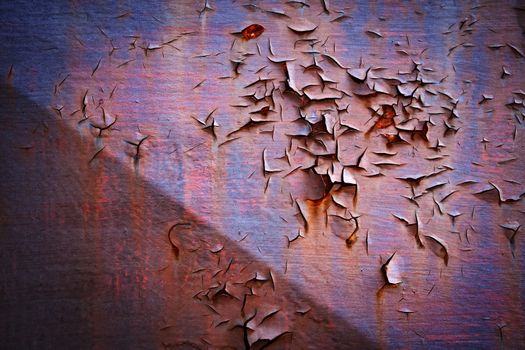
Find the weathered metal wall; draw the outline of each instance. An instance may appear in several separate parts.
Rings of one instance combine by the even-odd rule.
[[[0,7],[0,71],[6,72],[0,91],[0,337],[3,348],[287,348],[523,348],[525,344],[523,224],[524,216],[524,42],[525,8],[517,2],[346,2],[342,1],[238,2],[153,1],[149,2],[1,2]],[[263,28],[239,33],[250,24],[260,24]]]

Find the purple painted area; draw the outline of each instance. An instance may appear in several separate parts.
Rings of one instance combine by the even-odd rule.
[[[0,4],[0,71],[5,73],[0,89],[0,335],[4,348],[260,348],[279,335],[269,348],[519,348],[525,341],[522,228],[511,240],[512,231],[501,226],[523,223],[523,105],[523,56],[523,9],[511,2],[418,4],[330,1],[330,13],[323,12],[322,1],[310,1],[307,5],[264,1],[254,5],[212,0],[196,3],[191,1],[136,3],[83,2],[43,4],[22,1]],[[295,42],[308,36],[321,40],[314,45],[324,74],[346,92],[334,111],[334,102],[312,102],[284,93],[284,67],[268,60],[270,39],[275,57],[295,57],[296,85],[319,84],[319,76],[300,67],[310,62],[309,44]],[[361,131],[327,138],[323,145],[292,135],[300,129],[299,106],[305,114],[330,112]],[[410,117],[429,124],[428,143],[404,130],[409,144],[388,146],[382,134],[397,131],[393,126],[375,127],[381,106],[405,102],[408,116],[396,115],[397,128]],[[359,93],[392,77],[409,80],[415,65],[434,81],[421,85],[423,107],[409,109],[421,101],[387,93],[362,98]],[[339,191],[322,184],[325,179],[308,170],[324,161],[351,164],[366,148],[362,170],[347,165],[358,184]],[[267,76],[280,88],[271,95],[274,106],[266,117],[253,112],[269,101],[255,103],[241,96],[254,92],[245,86]],[[349,68],[373,67],[364,84],[353,80],[330,56]],[[231,35],[256,22],[266,29],[258,38],[247,41]],[[318,26],[311,34],[297,35],[286,26],[304,17]],[[342,212],[358,216],[357,241],[350,246],[344,241],[355,230],[355,221],[337,218]],[[403,282],[385,287],[384,263],[396,252],[388,270]],[[236,132],[253,115],[273,122]],[[406,225],[394,215],[413,223],[416,214],[423,247],[418,247],[413,224]],[[114,126],[102,131],[90,125],[104,125],[102,109]],[[271,166],[283,171],[263,171],[263,149]],[[428,174],[415,186],[402,177]],[[212,116],[216,123],[215,136],[204,126]],[[231,60],[245,58],[236,76]],[[460,129],[445,135],[444,120]],[[445,118],[454,101],[458,118]],[[434,240],[433,236],[446,245],[447,259]],[[330,157],[335,138],[341,154]],[[138,158],[136,143],[147,134]],[[349,18],[332,21],[343,11]],[[504,65],[512,75],[500,77]],[[213,9],[198,15],[206,4]],[[481,104],[482,94],[493,95]],[[416,201],[406,198],[421,193]]]

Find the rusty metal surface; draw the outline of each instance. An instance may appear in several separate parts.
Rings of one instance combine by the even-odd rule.
[[[518,2],[411,3],[322,1],[241,3],[235,2],[56,2],[50,5],[19,1],[0,4],[0,71],[5,72],[0,91],[0,336],[3,348],[264,348],[286,349],[325,348],[523,348],[525,344],[523,225],[524,163],[524,10]],[[239,32],[253,23],[265,27],[246,40]],[[388,142],[397,133],[402,142]]]

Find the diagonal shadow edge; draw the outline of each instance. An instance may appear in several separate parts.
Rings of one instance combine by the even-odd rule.
[[[51,315],[60,313],[60,308],[52,305],[41,310],[42,314],[32,318],[33,308],[30,299],[46,298],[28,290],[17,296],[17,289],[27,279],[35,278],[36,273],[32,271],[25,277],[21,268],[9,270],[17,254],[26,254],[28,234],[39,226],[38,230],[42,233],[42,220],[37,218],[33,225],[23,225],[19,222],[11,222],[13,214],[18,221],[23,209],[30,210],[40,199],[55,195],[54,190],[70,189],[79,191],[67,200],[72,202],[80,200],[79,196],[93,179],[94,174],[86,173],[82,177],[68,176],[69,171],[87,166],[84,158],[76,156],[74,152],[92,153],[94,149],[85,150],[86,140],[81,140],[76,130],[71,129],[60,132],[56,137],[67,138],[60,141],[61,147],[66,147],[70,150],[52,153],[45,149],[41,153],[37,148],[26,150],[14,149],[15,143],[24,143],[22,134],[28,135],[27,125],[40,125],[44,119],[53,120],[57,118],[11,86],[1,84],[0,89],[0,101],[3,107],[0,113],[0,124],[3,130],[2,134],[0,161],[3,165],[0,169],[2,202],[0,224],[3,233],[0,242],[2,249],[16,247],[11,255],[3,255],[0,262],[4,266],[6,279],[1,292],[7,297],[0,308],[2,314],[7,315],[0,328],[8,347],[27,343],[24,337],[39,337],[35,332],[11,327],[5,323],[12,322],[22,327],[31,325],[34,320],[40,319],[45,323]],[[151,226],[168,217],[196,223],[194,233],[198,236],[209,235],[220,236],[224,243],[224,247],[243,260],[256,262],[257,258],[233,240],[200,220],[195,214],[185,208],[147,181],[137,178],[130,168],[105,155],[104,166],[110,166],[109,172],[120,177],[126,188],[142,186],[144,207],[155,208],[135,229],[139,232],[149,232],[150,237],[140,237],[138,245],[149,245],[152,239],[157,247],[168,246],[164,228],[151,230]],[[326,327],[319,331],[319,324],[313,331],[319,333],[319,347],[327,337],[333,340],[336,348],[379,348],[378,344],[362,333],[346,319],[336,314],[326,306],[318,304],[313,297],[292,282],[282,276],[278,277],[285,298],[300,298],[318,313],[325,315],[336,326]],[[85,328],[85,322],[94,323],[92,318],[87,319],[81,311],[71,317],[71,325],[49,322],[38,331],[46,330],[48,325],[60,328],[48,332],[55,337],[50,344],[89,344],[98,341],[93,336],[93,330]],[[68,250],[89,249],[89,242],[81,244],[77,237],[69,237],[61,242],[53,241],[56,237],[40,237],[40,245],[33,248],[36,257],[28,265],[61,264],[61,257],[52,259],[44,257],[46,253],[53,254],[57,246],[72,245]],[[57,283],[63,286],[54,296],[53,289],[50,285],[48,298],[61,298],[61,293],[68,296],[68,275],[92,264],[87,254],[84,265],[73,266],[43,283]],[[39,187],[38,194],[29,187],[19,190],[24,183],[33,185],[33,179],[46,176],[60,182]],[[83,305],[82,298],[90,294],[86,286],[71,285],[71,288],[81,289],[71,297],[75,306]],[[98,309],[97,321],[111,323],[111,314]],[[107,220],[111,221],[114,214],[134,218],[133,208],[128,207],[125,211],[115,211]],[[143,344],[156,340],[153,335],[158,330],[150,329],[150,335],[141,335]],[[74,206],[68,209],[71,217],[83,215],[81,206]],[[120,194],[119,203],[130,203],[133,193]],[[66,334],[72,328],[77,328],[80,338],[75,340]],[[55,222],[47,221],[45,230],[52,233],[57,227]],[[59,120],[48,128],[62,128],[64,123]],[[42,145],[51,137],[43,135]],[[121,307],[126,308],[126,300],[120,300]],[[32,158],[20,153],[34,153]],[[27,168],[32,161],[37,168]],[[72,226],[80,225],[81,221],[74,221]],[[34,131],[30,137],[39,137]],[[20,236],[20,230],[25,230],[25,234]],[[93,303],[94,308],[103,306]],[[23,162],[18,158],[27,158]],[[162,253],[166,255],[167,248]]]

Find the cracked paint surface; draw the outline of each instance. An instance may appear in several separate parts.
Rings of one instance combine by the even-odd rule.
[[[96,347],[183,348],[338,348],[519,347],[524,343],[522,222],[525,215],[522,150],[524,146],[523,8],[511,2],[418,4],[356,3],[351,5],[335,1],[235,3],[216,1],[138,4],[93,2],[37,5],[25,2],[2,4],[0,68],[6,73],[1,88],[0,243],[2,247],[2,336],[8,348]]]

